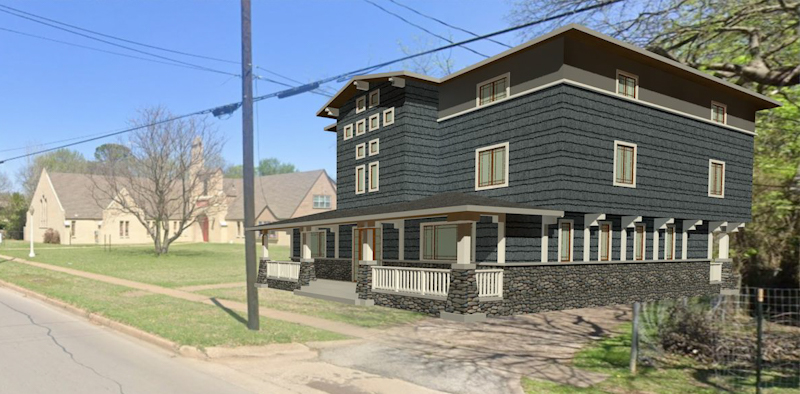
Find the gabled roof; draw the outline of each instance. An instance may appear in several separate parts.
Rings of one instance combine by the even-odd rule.
[[[256,177],[254,185],[256,213],[257,217],[264,209],[269,209],[277,219],[283,219],[290,218],[302,201],[308,194],[313,186],[322,175],[329,179],[325,170],[309,171]],[[229,205],[225,220],[244,220],[244,200],[242,179],[225,179],[224,189],[227,194],[236,197]]]
[[[103,195],[103,193],[93,193],[96,183],[98,188],[108,184],[103,177],[77,173],[54,173],[47,173],[57,196],[65,212],[65,219],[94,219],[101,220],[103,216],[103,209],[111,203],[111,199]]]
[[[326,108],[339,108],[357,92],[354,81],[367,81],[384,80],[393,76],[410,78],[435,84],[441,84],[523,50],[535,47],[547,41],[566,34],[579,34],[590,38],[599,39],[599,42],[618,48],[670,72],[682,74],[688,79],[694,80],[703,84],[708,84],[721,88],[735,91],[758,103],[761,109],[767,109],[781,106],[780,102],[740,86],[705,73],[683,64],[577,24],[569,24],[512,48],[501,53],[441,78],[437,78],[406,71],[401,71],[355,76],[336,93],[316,114],[321,117],[337,118],[326,113]]]

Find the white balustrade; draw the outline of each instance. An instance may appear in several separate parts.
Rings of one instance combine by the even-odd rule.
[[[722,263],[715,262],[711,262],[710,265],[710,282],[720,282],[722,279]]]
[[[377,266],[372,266],[372,289],[377,290],[392,291],[401,293],[447,297],[450,283],[450,269],[430,269],[403,267]]]
[[[287,262],[271,261],[267,263],[267,278],[298,280],[299,276],[300,267],[300,263],[296,262]]]
[[[498,297],[502,298],[503,294],[503,269],[482,269],[480,270],[476,270],[476,282],[478,289],[479,297]]]

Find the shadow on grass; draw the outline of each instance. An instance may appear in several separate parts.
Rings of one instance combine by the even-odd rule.
[[[214,304],[243,325],[247,326],[248,321],[236,312],[226,307],[218,301],[218,299],[214,297],[210,298],[210,299]]]

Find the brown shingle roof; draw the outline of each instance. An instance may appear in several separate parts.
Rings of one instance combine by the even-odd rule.
[[[84,174],[66,173],[55,173],[48,173],[60,203],[64,210],[66,219],[102,219],[102,210],[110,204],[111,199],[104,196],[100,193],[93,193],[96,181],[98,187],[108,183],[101,177]]]
[[[285,219],[290,218],[312,187],[321,176],[327,176],[324,170],[309,171],[256,177],[254,186],[256,215],[260,214],[267,205],[277,219]],[[224,191],[229,195],[236,195],[235,199],[229,204],[226,220],[243,220],[244,216],[243,185],[241,179],[225,179]]]

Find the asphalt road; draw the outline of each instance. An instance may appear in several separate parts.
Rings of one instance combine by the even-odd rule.
[[[163,350],[98,326],[38,301],[29,299],[8,289],[0,288],[0,394],[33,394],[38,393],[83,394],[106,393],[124,394],[193,393],[237,394],[250,393],[203,370],[202,362],[183,360]]]

